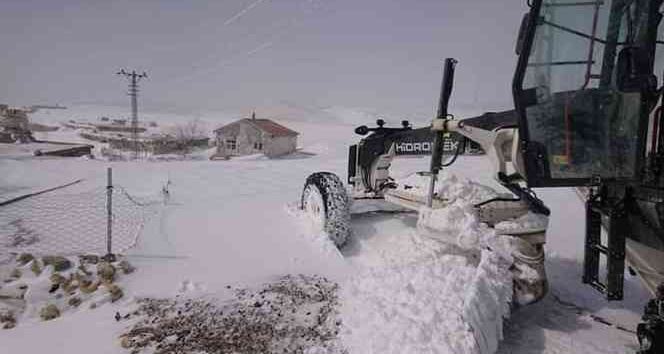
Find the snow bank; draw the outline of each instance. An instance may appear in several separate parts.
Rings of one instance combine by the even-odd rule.
[[[339,258],[343,257],[339,250],[325,232],[320,230],[318,225],[316,225],[316,221],[313,220],[300,209],[300,202],[293,202],[286,206],[285,210],[290,216],[294,218],[301,230],[300,236],[310,243],[313,247],[327,257]]]
[[[383,267],[371,267],[363,270],[343,283],[341,295],[342,303],[341,317],[344,325],[341,335],[344,343],[354,353],[494,353],[503,334],[503,319],[509,316],[512,288],[512,278],[509,269],[510,262],[497,252],[483,250],[477,259],[471,255],[444,254],[407,264]]]
[[[540,230],[548,228],[549,217],[545,215],[528,212],[528,213],[516,219],[503,221],[493,226],[498,232],[504,233],[515,230]]]
[[[495,232],[485,225],[479,222],[474,206],[475,204],[501,196],[496,191],[489,187],[456,176],[450,173],[442,173],[437,184],[437,197],[447,201],[446,207],[439,209],[421,208],[418,220],[418,231],[423,235],[455,244],[465,250],[478,250],[482,245],[486,245],[489,239],[495,236]],[[425,180],[424,186],[428,186],[429,177],[417,176],[420,181]]]
[[[237,161],[249,161],[264,160],[268,160],[269,158],[263,154],[261,153],[257,153],[259,154],[253,154],[241,156],[232,157],[232,160]]]
[[[341,333],[345,343],[353,353],[474,353],[476,346],[470,327],[462,317],[462,311],[468,280],[472,278],[475,268],[469,264],[465,257],[455,256],[443,256],[426,262],[403,266],[367,269],[349,280],[342,288],[342,316],[345,330]]]
[[[473,204],[499,196],[493,189],[449,174],[442,174],[437,195],[448,200],[449,207],[435,210],[424,208],[420,211],[417,232],[413,229],[410,235],[402,235],[398,242],[390,240],[394,247],[380,249],[380,255],[384,261],[384,265],[360,266],[357,274],[349,278],[342,286],[342,317],[344,324],[343,339],[351,352],[364,353],[494,353],[503,334],[503,320],[509,316],[512,297],[512,276],[509,268],[512,263],[508,243],[492,230],[479,222],[473,209]],[[405,192],[426,195],[429,177],[414,175],[399,183]]]
[[[481,260],[470,284],[465,293],[466,297],[463,309],[463,317],[470,325],[473,331],[477,345],[476,349],[481,353],[493,353],[497,350],[499,342],[503,339],[504,322],[502,321],[510,316],[510,305],[513,293],[512,286],[512,275],[509,269],[512,262],[496,252],[486,249],[482,251]]]
[[[490,187],[478,183],[445,170],[442,170],[438,176],[436,183],[436,197],[447,200],[452,203],[458,200],[470,204],[476,204],[502,195]],[[412,174],[404,178],[399,180],[398,190],[422,197],[426,196],[431,179],[430,177],[418,174]]]

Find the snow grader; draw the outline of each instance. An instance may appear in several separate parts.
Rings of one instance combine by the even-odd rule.
[[[610,301],[622,300],[625,269],[638,276],[654,298],[645,306],[643,320],[636,329],[641,354],[664,353],[664,120],[662,116],[663,79],[661,73],[664,68],[663,40],[659,39],[663,0],[528,0],[529,11],[523,17],[516,43],[517,61],[512,83],[514,110],[488,113],[473,118],[455,119],[448,112],[456,61],[446,58],[437,114],[430,125],[415,129],[406,121],[399,127],[386,127],[380,119],[375,127],[360,126],[354,131],[364,137],[349,149],[347,187],[339,176],[325,172],[314,173],[306,179],[300,206],[315,219],[338,247],[343,247],[351,234],[349,205],[352,200],[381,199],[404,208],[417,211],[446,207],[446,201],[436,194],[435,184],[441,169],[452,164],[463,149],[463,142],[453,151],[445,151],[450,139],[473,142],[481,146],[492,163],[492,176],[514,196],[510,198],[496,198],[474,205],[477,218],[489,226],[529,214],[548,216],[550,211],[531,189],[542,187],[570,187],[583,189],[586,213],[583,282],[600,292]],[[514,277],[515,296],[526,303],[540,300],[547,291],[544,257],[546,226],[509,231],[510,235],[522,241],[513,250],[514,262],[531,267],[537,277]],[[430,169],[422,174],[430,180],[426,194],[412,194],[390,175],[390,166],[395,158],[412,155],[431,155]]]

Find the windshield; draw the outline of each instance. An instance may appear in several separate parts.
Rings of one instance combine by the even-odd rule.
[[[520,94],[515,97],[523,115],[522,134],[528,141],[526,161],[530,185],[577,185],[588,179],[631,179],[636,174],[644,127],[641,103],[642,92],[637,80],[627,81],[617,73],[628,64],[640,59],[632,48],[647,37],[647,20],[651,10],[641,1],[603,1],[577,2],[549,0],[541,2],[531,48],[524,71]],[[647,67],[649,63],[640,63],[639,68]]]

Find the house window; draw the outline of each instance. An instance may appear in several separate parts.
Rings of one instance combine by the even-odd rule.
[[[237,146],[236,141],[235,139],[227,139],[225,142],[226,149],[229,150],[236,150]]]
[[[255,142],[254,145],[254,149],[257,150],[262,150],[263,148],[263,144],[260,142]]]

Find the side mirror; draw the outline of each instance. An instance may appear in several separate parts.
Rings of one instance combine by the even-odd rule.
[[[527,13],[523,15],[521,24],[519,29],[516,43],[515,50],[516,55],[520,55],[522,51],[523,45],[530,16],[530,15],[531,14]]]
[[[369,134],[369,129],[367,126],[363,125],[364,126],[360,126],[355,129],[355,133],[362,136],[367,134],[368,132]]]

